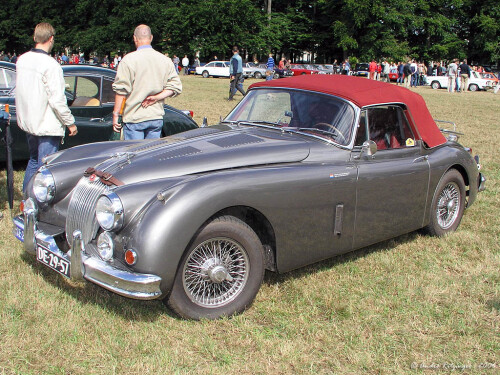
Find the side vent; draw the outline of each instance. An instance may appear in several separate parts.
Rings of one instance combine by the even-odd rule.
[[[339,203],[336,207],[335,215],[334,232],[335,235],[341,235],[343,222],[343,211],[344,205]]]

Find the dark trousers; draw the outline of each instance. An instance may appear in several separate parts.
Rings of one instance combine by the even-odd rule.
[[[246,94],[243,88],[243,83],[244,79],[242,73],[237,73],[233,76],[235,77],[230,82],[230,86],[229,99],[232,99],[236,92],[237,91],[239,91],[243,96]]]

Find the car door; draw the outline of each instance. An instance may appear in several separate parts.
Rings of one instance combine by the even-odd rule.
[[[229,67],[223,62],[216,62],[215,64],[214,71],[213,75],[216,76],[224,77],[225,76],[229,76]]]
[[[418,229],[422,226],[425,211],[429,178],[429,165],[427,157],[423,154],[420,141],[416,141],[406,117],[407,113],[400,105],[386,105],[366,109],[362,111],[353,153],[353,158],[358,170],[358,179],[356,187],[356,216],[355,223],[354,248],[358,248],[405,233]],[[361,144],[369,139],[377,144],[377,150],[374,155],[359,152]]]

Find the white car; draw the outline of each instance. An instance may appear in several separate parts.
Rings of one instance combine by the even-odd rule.
[[[196,74],[201,75],[205,78],[211,77],[230,77],[229,70],[230,65],[229,61],[212,61],[201,67],[196,67]]]
[[[479,73],[475,71],[471,71],[471,75],[469,79],[468,90],[471,91],[485,90],[493,87],[497,83],[492,80],[482,78]],[[448,76],[427,76],[427,85],[430,85],[432,89],[437,89],[441,88],[448,89]],[[458,87],[460,84],[460,75],[458,78]]]

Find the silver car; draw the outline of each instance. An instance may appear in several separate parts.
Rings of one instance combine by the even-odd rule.
[[[309,75],[254,83],[244,98],[220,124],[189,131],[158,140],[109,142],[78,146],[47,157],[44,165],[29,183],[23,202],[23,214],[14,219],[16,236],[39,262],[64,276],[77,280],[85,279],[123,296],[138,299],[161,299],[177,314],[187,319],[217,318],[242,312],[251,305],[260,287],[265,270],[284,272],[425,227],[431,235],[445,235],[457,229],[465,209],[474,203],[486,180],[478,170],[479,160],[457,142],[458,134],[452,130],[440,131],[419,95],[404,88],[380,82],[339,75]]]

